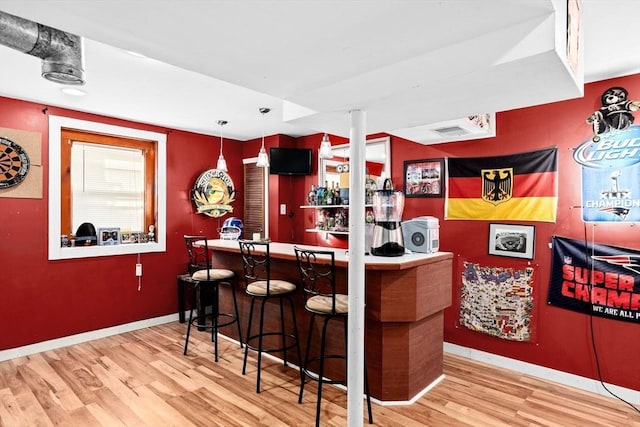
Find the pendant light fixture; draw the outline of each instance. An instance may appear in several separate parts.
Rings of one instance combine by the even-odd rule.
[[[327,133],[325,133],[322,139],[319,150],[319,154],[320,158],[332,158],[333,156],[333,152],[331,144],[328,137]]]
[[[259,167],[269,167],[269,161],[268,156],[265,150],[264,143],[264,115],[271,111],[270,109],[262,106],[259,110],[263,117],[262,141],[261,149],[259,150],[256,166]]]
[[[224,158],[223,153],[223,140],[222,127],[228,123],[227,121],[223,120],[218,120],[217,123],[221,128],[220,133],[220,153],[218,158],[217,163],[216,169],[226,172],[228,171],[226,161]]]

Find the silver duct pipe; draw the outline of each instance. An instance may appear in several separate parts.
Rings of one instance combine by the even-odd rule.
[[[83,43],[81,37],[0,11],[0,44],[42,59],[42,77],[57,83],[73,85],[81,85],[85,83],[84,76]]]

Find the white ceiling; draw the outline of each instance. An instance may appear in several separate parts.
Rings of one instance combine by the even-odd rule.
[[[223,129],[225,137],[246,140],[277,133],[299,136],[324,132],[348,137],[350,109],[366,111],[366,133],[386,132],[416,141],[424,140],[427,128],[476,114],[491,113],[582,96],[583,79],[587,82],[640,72],[640,49],[634,49],[640,0],[582,0],[584,67],[573,74],[565,60],[566,0],[429,0],[415,1],[297,0],[122,0],[100,1],[54,0],[0,0],[0,10],[85,38],[86,97],[73,97],[60,92],[61,85],[40,78],[40,59],[0,45],[0,95],[205,134],[220,135],[217,119],[230,122]],[[273,111],[262,117],[257,109],[268,106]],[[142,53],[146,58],[133,57],[127,51]]]

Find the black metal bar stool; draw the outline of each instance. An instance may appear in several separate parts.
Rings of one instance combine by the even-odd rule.
[[[233,324],[237,324],[240,345],[242,349],[242,335],[239,318],[239,313],[236,295],[233,270],[211,268],[211,257],[208,247],[206,236],[193,236],[185,235],[184,237],[189,257],[189,271],[192,275],[180,279],[193,284],[193,296],[189,316],[183,355],[186,355],[192,325],[201,330],[211,330],[211,338],[214,343],[214,360],[218,362],[218,332],[219,328]],[[219,285],[227,285],[231,287],[234,309],[233,313],[219,312]],[[201,301],[208,296],[211,303],[211,314],[207,316],[206,309],[207,304]],[[197,315],[194,317],[194,310],[197,306]],[[207,318],[211,319],[209,324]]]
[[[247,337],[243,364],[242,375],[246,373],[247,358],[249,349],[257,351],[258,355],[257,362],[257,371],[256,392],[260,394],[260,381],[262,357],[263,352],[270,353],[283,352],[284,366],[288,366],[287,350],[296,348],[298,361],[301,361],[301,354],[298,339],[298,333],[294,302],[292,297],[297,289],[296,285],[290,282],[271,278],[270,265],[270,247],[269,242],[240,240],[239,244],[241,253],[246,287],[245,292],[251,299],[251,303],[247,331]],[[280,313],[279,319],[280,330],[265,330],[265,315],[266,303],[272,299],[278,301]],[[288,300],[291,308],[292,331],[287,331],[285,327],[284,308],[284,300]],[[260,301],[259,327],[257,332],[252,332],[252,326],[254,314],[254,308],[256,301]],[[268,337],[275,337],[280,343],[274,343]]]
[[[302,378],[299,395],[299,403],[302,403],[305,381],[309,378],[318,382],[316,414],[316,427],[320,425],[322,389],[323,384],[340,384],[346,386],[347,370],[347,344],[348,294],[337,293],[335,275],[335,255],[333,251],[315,250],[294,247],[305,298],[305,308],[311,315],[304,362],[302,366]],[[330,321],[335,319],[342,320],[344,327],[344,353],[338,354],[326,354],[327,327]],[[323,377],[326,359],[343,359],[345,364],[344,371],[344,378],[338,379],[331,379]],[[317,356],[311,357],[310,352],[313,327],[317,315],[322,319],[322,325],[320,351]],[[373,420],[365,357],[364,381],[369,423],[373,424]],[[311,365],[318,366],[317,373],[310,369]]]

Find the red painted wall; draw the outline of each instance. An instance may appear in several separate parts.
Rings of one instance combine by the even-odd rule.
[[[402,185],[403,162],[410,159],[502,155],[557,146],[559,155],[559,192],[557,223],[523,222],[516,223],[535,225],[535,258],[530,262],[536,272],[534,340],[529,343],[512,342],[475,332],[458,325],[461,262],[466,260],[488,266],[511,267],[524,267],[528,261],[487,255],[489,221],[443,221],[444,199],[422,198],[406,198],[403,218],[407,219],[422,215],[437,216],[440,220],[441,250],[454,252],[453,297],[454,305],[445,312],[445,341],[591,378],[597,379],[597,370],[592,349],[589,316],[546,304],[552,251],[548,246],[553,235],[578,239],[591,238],[595,232],[595,242],[640,249],[640,229],[637,224],[599,223],[594,227],[582,221],[580,167],[572,158],[573,149],[592,136],[591,127],[584,120],[599,107],[601,94],[612,85],[626,87],[632,100],[640,99],[640,75],[586,85],[583,98],[510,111],[497,114],[497,136],[490,139],[425,146],[392,137],[392,173],[395,186]],[[593,318],[594,338],[604,381],[640,391],[640,367],[636,361],[640,348],[640,343],[636,338],[640,332],[640,325],[631,323],[600,318]],[[640,122],[640,114],[636,113],[636,122]]]
[[[202,233],[215,238],[222,220],[196,214],[189,196],[191,188],[201,172],[214,167],[219,153],[219,138],[172,130],[49,107],[46,115],[42,110],[46,106],[12,99],[0,98],[0,127],[38,132],[42,135],[43,199],[0,198],[2,217],[0,224],[0,261],[3,270],[2,293],[0,300],[0,349],[5,349],[177,312],[176,274],[182,273],[187,261],[183,238],[184,234]],[[167,249],[165,253],[142,254],[143,273],[141,291],[137,292],[137,279],[134,274],[137,256],[131,255],[52,261],[47,260],[48,170],[48,114],[65,116],[122,126],[167,133]],[[242,186],[242,146],[237,141],[225,140],[224,151],[234,184]],[[234,211],[242,213],[242,198],[234,203]]]

